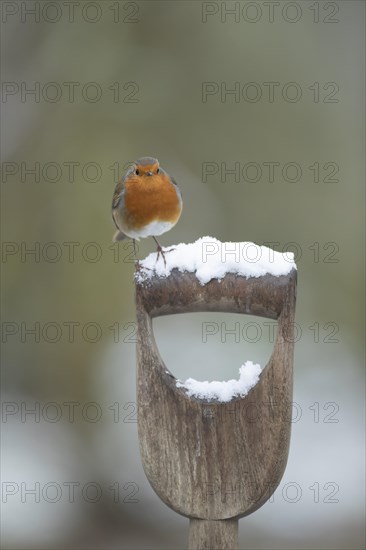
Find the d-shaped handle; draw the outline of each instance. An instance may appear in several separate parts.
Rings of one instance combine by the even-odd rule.
[[[261,506],[270,496],[280,481],[287,461],[290,433],[289,405],[292,399],[293,333],[296,292],[296,269],[285,276],[266,275],[258,278],[247,278],[229,273],[220,281],[214,279],[202,286],[193,273],[182,273],[175,269],[166,279],[155,275],[145,281],[137,277],[136,294],[138,329],[137,359],[138,367],[138,420],[140,447],[144,470],[153,488],[164,502],[177,512],[188,517],[213,521],[228,520],[249,514]],[[184,389],[176,387],[176,380],[167,369],[156,346],[151,319],[163,315],[201,311],[231,312],[256,315],[278,320],[277,339],[270,359],[257,384],[245,398],[238,397],[227,403],[214,402],[187,396]]]

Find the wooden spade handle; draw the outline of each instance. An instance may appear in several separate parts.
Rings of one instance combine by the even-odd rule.
[[[138,425],[141,457],[145,473],[153,488],[162,500],[175,511],[190,518],[189,549],[237,549],[238,539],[238,519],[255,511],[267,501],[281,480],[287,461],[291,425],[288,411],[292,398],[293,340],[297,273],[294,269],[286,276],[277,277],[270,275],[249,279],[229,273],[221,281],[212,280],[202,287],[194,274],[175,270],[166,278],[153,277],[146,281],[136,281],[136,296],[138,329],[137,362]],[[153,333],[152,318],[164,315],[200,311],[218,311],[257,315],[278,320],[277,338],[271,357],[258,382],[246,397],[237,397],[226,404],[187,396],[185,390],[176,386],[176,380],[166,367],[159,353]]]

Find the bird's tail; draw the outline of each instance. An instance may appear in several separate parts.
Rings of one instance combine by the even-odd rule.
[[[119,230],[117,230],[113,237],[113,242],[118,242],[123,240],[127,238],[127,236]]]

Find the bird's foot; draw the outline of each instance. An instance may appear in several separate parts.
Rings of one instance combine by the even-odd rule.
[[[166,267],[166,261],[165,254],[161,246],[159,245],[158,244],[157,251],[157,256],[156,263],[158,262],[160,255],[162,256],[164,263],[165,269]],[[165,252],[167,252],[166,250]]]
[[[157,247],[157,258],[156,262],[158,262],[160,254],[162,256],[164,263],[166,269],[166,261],[165,254],[175,250],[175,247],[165,250],[159,245]]]

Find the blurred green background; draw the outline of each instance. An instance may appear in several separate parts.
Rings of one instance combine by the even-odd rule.
[[[226,2],[160,1],[106,2],[2,2],[2,268],[3,388],[2,527],[4,548],[121,548],[136,549],[185,548],[189,522],[166,507],[152,491],[142,471],[138,449],[135,395],[135,319],[133,269],[130,244],[112,245],[111,199],[117,176],[124,174],[126,164],[143,155],[156,156],[182,187],[184,213],[176,227],[160,239],[163,245],[193,241],[206,234],[228,241],[274,242],[274,249],[296,251],[299,274],[297,317],[299,335],[295,350],[294,420],[289,461],[283,481],[270,502],[240,522],[240,548],[364,549],[364,144],[364,2]],[[246,330],[247,318],[212,314],[161,318],[155,323],[157,340],[167,366],[180,378],[225,379],[237,376],[239,367],[247,358],[265,364],[272,350],[268,326],[253,318],[261,338]],[[217,323],[220,331],[203,343],[202,332],[206,322]],[[140,243],[139,258],[155,250],[152,238]],[[228,329],[240,322],[240,337],[224,335],[221,324]],[[268,177],[268,163],[276,163],[273,181]],[[286,163],[297,163],[298,178]],[[236,165],[240,176],[224,173]],[[274,83],[274,96],[269,98],[269,82]],[[205,175],[206,162],[216,174]],[[212,95],[204,95],[208,81]],[[258,182],[253,174],[260,167]],[[224,94],[236,88],[239,94]]]

